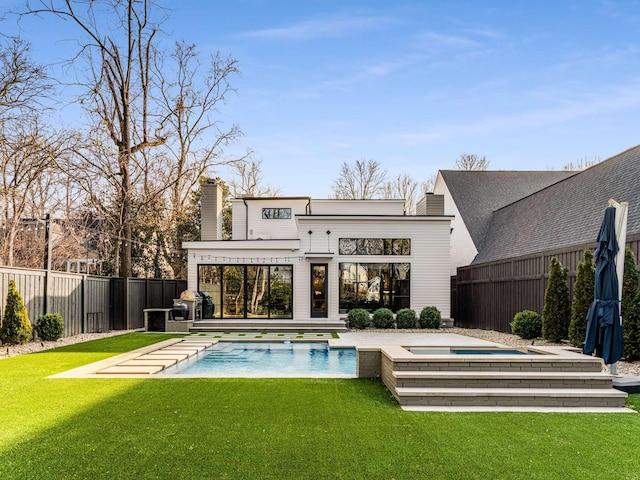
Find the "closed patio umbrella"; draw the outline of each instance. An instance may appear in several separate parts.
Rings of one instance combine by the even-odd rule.
[[[584,353],[590,355],[595,352],[597,356],[602,357],[605,364],[609,365],[614,364],[621,358],[623,349],[623,337],[620,313],[620,286],[619,273],[616,269],[616,257],[621,250],[616,233],[616,225],[623,242],[626,237],[626,204],[621,205],[611,201],[610,206],[606,208],[604,217],[597,240],[598,244],[595,254],[596,272],[594,290],[594,300],[587,314],[588,321],[584,349]],[[618,265],[623,268],[624,262],[618,259]],[[622,210],[618,215],[618,224],[616,220],[616,210]],[[622,254],[624,254],[624,243],[622,243]]]

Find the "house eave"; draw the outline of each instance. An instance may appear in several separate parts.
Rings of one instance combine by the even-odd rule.
[[[182,242],[182,248],[189,250],[216,250],[225,251],[248,250],[271,251],[276,251],[280,250],[285,251],[296,251],[300,249],[300,239],[272,239],[268,240],[227,240]]]

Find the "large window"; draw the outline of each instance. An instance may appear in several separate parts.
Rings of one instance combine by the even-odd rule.
[[[207,292],[211,295],[214,305],[214,318],[292,318],[293,288],[292,284],[293,274],[293,265],[198,265],[198,290]]]
[[[363,263],[345,262],[339,264],[339,307],[341,313],[345,313],[354,308],[362,308],[372,311],[384,307],[396,311],[410,306],[410,263]]]
[[[262,219],[291,219],[291,208],[262,208]]]
[[[406,238],[401,239],[366,238],[339,238],[339,255],[411,255],[411,240]]]

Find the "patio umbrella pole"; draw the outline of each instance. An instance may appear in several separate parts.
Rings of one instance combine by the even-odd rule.
[[[627,220],[628,202],[623,202],[619,203],[612,199],[610,199],[608,203],[616,209],[615,216],[615,225],[616,235],[620,248],[615,258],[617,276],[618,278],[618,297],[621,303],[622,297],[624,263],[626,242]],[[618,362],[615,362],[610,365],[610,373],[613,375],[617,375]],[[620,316],[620,325],[622,325],[622,316]]]

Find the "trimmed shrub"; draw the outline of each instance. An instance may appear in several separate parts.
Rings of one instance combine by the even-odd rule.
[[[56,314],[49,314],[41,315],[39,318],[35,328],[40,338],[47,341],[55,341],[61,338],[64,334],[64,322],[60,314],[54,313]]]
[[[633,302],[629,302],[626,308],[626,316],[623,316],[623,325],[624,345],[623,356],[628,361],[635,361],[640,359],[640,292],[638,292],[635,297]]]
[[[373,323],[376,328],[382,328],[384,329],[393,327],[394,319],[392,311],[386,308],[378,308],[373,314]]]
[[[398,329],[408,329],[415,328],[417,321],[417,317],[416,313],[413,309],[407,308],[399,310],[396,314],[396,323]]]
[[[524,339],[533,339],[541,336],[542,328],[542,317],[536,312],[529,310],[525,310],[516,314],[512,323],[511,326],[512,333]]]
[[[562,266],[556,257],[552,257],[550,265],[550,272],[544,298],[544,304],[542,316],[542,334],[545,339],[552,342],[559,342],[560,340],[568,338],[568,329],[571,317],[571,307],[568,282],[568,270]]]
[[[623,327],[624,346],[623,357],[629,361],[634,361],[640,359],[640,295],[638,287],[638,270],[635,258],[632,251],[627,247],[625,250],[625,255],[621,305],[621,312]]]
[[[16,285],[14,280],[10,280],[2,322],[0,329],[0,342],[8,344],[23,344],[28,342],[32,336],[32,326],[29,320],[25,305],[21,296],[17,290]]]
[[[351,328],[363,329],[369,326],[370,320],[370,316],[368,311],[358,308],[349,310],[347,315],[347,319]]]
[[[428,306],[423,308],[420,314],[420,324],[422,328],[433,329],[439,329],[442,323],[441,312],[434,306]]]
[[[594,291],[595,273],[594,256],[591,249],[584,250],[583,261],[578,263],[577,270],[576,279],[574,287],[574,295],[572,303],[571,318],[568,334],[570,344],[576,347],[582,347],[586,337],[587,317],[588,310],[592,303],[594,298]]]

